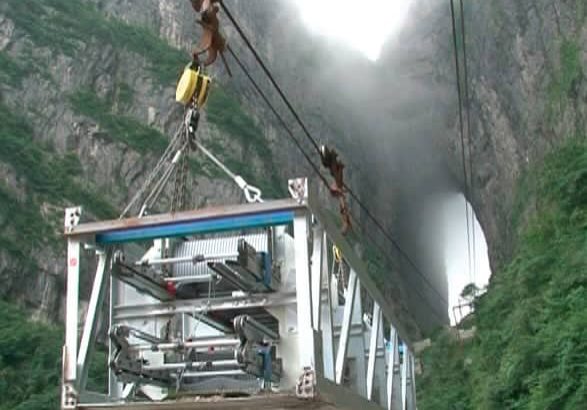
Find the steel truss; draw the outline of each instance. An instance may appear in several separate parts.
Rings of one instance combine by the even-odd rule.
[[[62,409],[84,409],[247,408],[277,408],[311,400],[320,408],[416,410],[414,360],[408,335],[389,304],[368,274],[366,268],[332,218],[322,210],[316,197],[308,194],[306,179],[290,180],[291,199],[100,222],[79,224],[81,208],[66,209],[65,234],[67,241],[67,287],[65,345],[63,349]],[[105,310],[104,303],[108,300],[108,332],[110,336],[108,396],[86,392],[89,363]],[[82,247],[94,250],[98,260],[86,316],[80,320],[79,284]],[[154,244],[139,258],[131,259],[130,244],[148,242]],[[207,400],[206,396],[236,391],[251,395],[240,399]],[[170,392],[198,395],[198,400],[171,400]],[[203,243],[216,248],[205,252],[200,249]],[[247,236],[247,232],[265,232],[260,236]],[[257,246],[244,242],[255,239]]]

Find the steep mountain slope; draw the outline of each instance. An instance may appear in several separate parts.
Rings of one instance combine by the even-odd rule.
[[[515,210],[513,193],[523,171],[542,160],[546,154],[569,138],[585,134],[587,111],[587,85],[584,72],[587,65],[587,30],[585,5],[583,1],[481,2],[472,2],[466,10],[466,17],[469,28],[468,38],[471,84],[474,178],[475,191],[471,199],[490,244],[490,256],[494,269],[510,259],[517,234],[510,222]]]
[[[188,51],[197,35],[191,10],[187,1],[154,1],[10,0],[0,3],[0,278],[3,282],[0,298],[11,303],[2,306],[3,316],[10,325],[0,331],[0,379],[19,378],[30,381],[17,391],[1,381],[0,409],[55,409],[62,328],[26,320],[26,315],[53,324],[63,317],[63,276],[64,244],[61,235],[64,206],[83,204],[87,219],[116,217],[158,159],[183,112],[172,100],[177,73],[187,61]],[[295,11],[285,2],[233,2],[233,6],[243,26],[250,33],[315,134],[357,156],[347,157],[349,183],[368,193],[368,184],[357,184],[362,172],[352,161],[360,162],[363,148],[353,113],[343,102],[351,91],[338,87],[342,75],[349,75],[346,68],[367,69],[365,60],[338,47],[327,51],[307,35],[299,20],[290,18]],[[262,188],[266,198],[281,196],[287,178],[311,173],[239,72],[230,80],[219,64],[214,73],[216,84],[201,123],[199,137],[232,168]],[[197,157],[191,164],[195,182],[192,193],[194,206],[218,203],[234,203],[242,200],[240,191],[209,164]],[[398,270],[390,270],[373,249],[356,245],[370,257],[370,267],[408,327],[417,335],[419,331],[409,312]],[[93,267],[83,266],[82,291],[87,291]],[[240,54],[246,56],[237,41],[231,42]],[[37,346],[41,333],[45,336],[42,350]],[[229,26],[225,29],[230,40],[235,37]],[[251,57],[244,57],[249,67],[254,67]],[[21,312],[13,306],[14,302],[27,309]],[[328,64],[335,55],[337,64]],[[28,359],[35,354],[39,361]],[[304,70],[291,70],[302,65]]]
[[[585,327],[584,308],[584,196],[587,41],[585,1],[468,1],[465,12],[470,76],[473,190],[469,196],[486,236],[495,277],[486,297],[479,302],[479,335],[472,354],[456,364],[444,391],[466,379],[472,358],[478,394],[422,403],[432,409],[462,398],[463,409],[473,400],[486,408],[580,408],[584,395],[583,348],[580,327]],[[18,302],[43,319],[57,322],[62,315],[63,264],[62,211],[67,205],[84,204],[88,218],[115,217],[156,161],[181,117],[181,108],[173,103],[173,86],[198,32],[187,0],[6,0],[0,4],[0,255],[0,298]],[[419,266],[418,273],[355,205],[351,205],[366,233],[388,252],[384,258],[371,246],[359,246],[379,283],[413,332],[446,322],[446,287],[440,234],[435,223],[443,196],[465,191],[461,168],[448,5],[444,0],[420,0],[398,41],[388,44],[380,61],[374,65],[339,45],[308,34],[287,1],[232,0],[230,6],[316,136],[339,147],[348,166],[348,181]],[[226,163],[263,188],[266,197],[282,195],[286,178],[312,173],[238,70],[229,79],[220,63],[213,69],[216,85],[200,128],[200,136]],[[242,200],[239,190],[198,157],[191,165],[196,181],[192,194],[195,206]],[[228,40],[266,89],[266,83],[229,24],[224,25]],[[17,398],[23,400],[42,390],[32,389]],[[437,395],[424,381],[422,394]],[[427,379],[436,384],[438,373],[432,372]],[[428,369],[446,370],[443,362]],[[549,371],[540,376],[538,364]],[[556,317],[569,319],[562,326]],[[283,108],[274,94],[272,100]]]
[[[533,208],[517,241],[513,259],[496,273],[486,294],[475,301],[475,315],[467,325],[476,327],[476,337],[463,343],[443,331],[434,336],[434,345],[421,359],[424,372],[418,381],[419,409],[579,409],[587,406],[587,348],[585,331],[587,322],[587,246],[587,140],[584,136],[571,140],[549,154],[543,164],[533,167],[525,173],[516,198],[517,203],[533,203]]]
[[[4,294],[23,299],[33,307],[42,306],[43,313],[58,316],[60,304],[60,276],[63,245],[59,235],[63,205],[83,203],[91,217],[113,217],[139,185],[165,147],[169,132],[173,130],[181,116],[180,108],[171,102],[176,74],[185,62],[185,53],[170,47],[147,29],[129,25],[114,19],[107,19],[94,6],[81,2],[48,0],[44,1],[7,1],[0,6],[2,17],[1,65],[2,81],[1,123],[2,153],[3,243],[1,260]],[[259,128],[229,92],[218,88],[211,101],[201,134],[203,140],[230,148],[220,154],[227,162],[249,165],[238,169],[244,176],[254,178],[268,195],[275,194],[277,173]],[[197,188],[193,193],[196,204],[239,199],[238,189],[196,158]]]
[[[466,325],[476,327],[476,335],[470,342],[460,343],[442,331],[433,337],[435,345],[422,356],[423,374],[419,380],[419,408],[426,409],[577,409],[587,407],[587,351],[585,329],[587,324],[585,284],[587,260],[586,189],[587,164],[586,113],[587,26],[584,1],[469,2],[465,15],[470,28],[468,42],[471,73],[473,150],[475,189],[471,198],[487,237],[494,274],[486,294],[475,301],[475,314]]]
[[[62,344],[63,328],[57,326],[33,322],[13,304],[0,301],[0,308],[2,312],[0,316],[0,373],[2,377],[0,381],[0,410],[54,410],[59,408],[59,392],[61,361],[60,353]],[[105,391],[107,382],[107,375],[102,364],[106,361],[106,352],[97,352],[90,369],[90,376],[88,381],[95,392]]]
[[[0,253],[0,275],[5,281],[2,297],[18,300],[37,311],[37,317],[55,320],[61,316],[63,242],[60,237],[63,206],[83,203],[88,218],[114,217],[134,193],[156,161],[181,118],[181,107],[173,102],[173,89],[178,73],[189,58],[188,51],[199,36],[188,1],[123,1],[10,0],[0,5],[0,63],[2,128],[0,134],[4,142],[1,160],[3,244]],[[230,5],[313,132],[321,141],[335,143],[347,161],[347,182],[360,194],[370,192],[370,181],[361,170],[365,146],[358,137],[362,122],[346,104],[353,87],[340,87],[341,80],[354,71],[371,70],[372,66],[364,59],[338,45],[328,45],[308,35],[289,2],[234,2]],[[245,79],[232,62],[234,77],[228,77],[221,63],[212,68],[216,83],[200,127],[199,137],[231,167],[262,188],[266,198],[283,196],[286,178],[313,173]],[[209,164],[197,157],[191,165],[195,181],[191,196],[195,206],[241,201],[241,192]],[[405,288],[399,269],[388,267],[374,250],[356,243],[359,249],[368,252],[371,268],[408,326],[417,334]],[[266,80],[255,71],[251,55],[245,52],[232,27],[226,24],[224,28],[231,44],[267,90]],[[389,226],[388,204],[381,208],[375,200],[369,204]],[[352,204],[354,213],[363,220],[361,212]],[[272,94],[278,107],[284,111],[282,103]],[[324,187],[320,188],[326,201],[328,196]],[[16,209],[24,209],[15,217]]]

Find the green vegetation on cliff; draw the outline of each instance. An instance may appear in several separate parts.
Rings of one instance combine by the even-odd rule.
[[[569,98],[577,99],[577,86],[583,75],[583,70],[580,53],[581,51],[577,42],[569,39],[564,39],[560,45],[559,54],[559,64],[560,68],[553,73],[548,89],[547,117],[551,123],[564,112],[567,106]]]
[[[92,90],[86,89],[79,90],[70,96],[70,102],[74,110],[78,113],[86,116],[96,121],[107,133],[100,134],[104,139],[121,142],[141,153],[153,153],[157,155],[162,154],[168,143],[167,138],[160,132],[154,128],[147,126],[132,118],[127,116],[114,114],[112,111],[112,104],[98,97]]]
[[[0,164],[8,176],[0,182],[0,257],[3,262],[3,273],[10,275],[18,273],[21,277],[39,275],[38,262],[32,255],[38,254],[39,250],[61,252],[65,245],[61,238],[63,218],[63,208],[72,204],[83,204],[90,213],[98,217],[107,218],[117,215],[112,205],[79,178],[81,165],[77,155],[71,152],[61,155],[48,144],[34,137],[34,132],[26,118],[15,114],[0,102]],[[11,285],[7,284],[0,294],[11,297]]]
[[[60,358],[61,332],[55,328],[37,323],[29,322],[23,313],[10,304],[0,302],[1,315],[0,316],[0,409],[53,410],[57,408],[58,398],[58,387],[60,379]]]
[[[518,195],[524,196],[518,202],[533,207],[530,218],[519,230],[520,236],[513,258],[509,264],[494,274],[488,292],[477,300],[474,322],[478,332],[473,340],[463,347],[443,333],[435,337],[435,346],[422,356],[424,371],[418,382],[420,410],[465,409],[499,410],[508,409],[573,410],[587,407],[587,140],[581,138],[572,140],[549,155],[541,166],[528,171]]]
[[[463,410],[478,409],[472,403],[472,387],[470,378],[472,371],[467,363],[470,361],[471,347],[470,343],[462,344],[458,342],[453,335],[444,329],[434,334],[432,338],[434,342],[431,348],[424,351],[420,359],[424,373],[417,378],[418,410]]]
[[[56,56],[63,56],[83,61],[88,59],[88,51],[99,47],[106,55],[100,58],[107,58],[112,54],[129,52],[134,56],[140,56],[136,63],[142,66],[144,61],[154,83],[164,86],[172,85],[189,57],[188,53],[171,46],[148,27],[137,26],[107,15],[93,3],[77,0],[8,0],[0,9],[15,25],[17,31],[23,34],[31,43],[22,48],[0,52],[0,82],[13,87],[19,85],[22,79],[32,73],[42,73],[51,81],[51,74],[47,74],[45,55],[39,48],[47,48]],[[270,151],[261,130],[243,109],[239,100],[219,87],[214,87],[207,109],[211,123],[235,139],[243,148],[243,155],[236,155],[223,147],[219,154],[227,164],[255,184],[261,185],[267,197],[281,196],[285,191],[277,176]],[[130,117],[127,112],[132,102],[132,92],[128,85],[122,83],[115,92],[115,98],[99,98],[91,88],[82,88],[69,96],[69,103],[76,113],[92,118],[107,132],[100,135],[106,139],[122,142],[140,153],[161,153],[165,147],[167,138],[158,131]],[[263,173],[265,182],[260,183],[258,174],[250,164],[250,157],[261,161],[270,171]],[[195,169],[209,176],[214,175],[211,167],[201,166],[199,161],[192,161]],[[112,110],[111,104],[117,104],[122,110]]]
[[[65,204],[64,200],[68,200],[74,203],[83,203],[94,215],[102,217],[110,217],[116,214],[109,203],[75,179],[75,172],[79,170],[80,164],[75,154],[71,153],[61,156],[53,150],[51,146],[43,143],[33,138],[33,131],[26,118],[16,115],[0,102],[0,144],[3,148],[0,152],[0,161],[9,164],[21,179],[25,180],[29,206],[46,201],[56,204]]]
[[[4,51],[0,51],[0,84],[5,83],[11,85],[17,85],[21,82],[22,77],[27,70],[23,69],[17,62]]]
[[[61,348],[63,344],[63,328],[30,321],[24,312],[11,304],[0,301],[0,374],[0,410],[56,410],[59,406],[59,388],[61,376]],[[88,387],[95,390],[102,390],[106,385],[106,357],[104,353],[98,352],[90,369],[90,375],[88,381]]]
[[[45,221],[37,210],[29,206],[18,198],[14,192],[0,183],[0,205],[2,212],[0,215],[0,249],[5,252],[22,261],[21,266],[21,272],[29,271],[29,265],[34,263],[29,254],[36,247],[48,244],[48,239],[54,237],[54,235],[51,225]],[[27,238],[27,240],[19,243],[18,238]]]
[[[37,46],[47,47],[71,57],[86,44],[92,41],[99,43],[101,47],[109,46],[115,49],[125,49],[137,54],[145,59],[154,78],[162,84],[168,85],[176,80],[179,68],[184,62],[188,54],[169,46],[166,41],[160,38],[148,28],[131,25],[113,18],[107,18],[92,4],[88,2],[67,0],[7,0],[6,14],[15,24],[18,29],[24,31]]]

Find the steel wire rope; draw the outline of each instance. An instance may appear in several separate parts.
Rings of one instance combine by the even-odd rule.
[[[377,249],[382,256],[387,260],[391,268],[396,268],[397,264],[388,254],[385,250],[382,245],[379,244],[371,234],[369,234],[367,230],[364,230],[363,233],[373,244]],[[430,308],[432,312],[436,317],[442,321],[445,319],[436,311],[436,307],[434,307],[428,299],[423,295],[418,286],[412,286],[411,288],[420,299]],[[448,306],[448,301],[441,295],[431,283],[428,283],[428,286],[438,298],[442,302]],[[407,279],[409,276],[405,279],[409,286],[411,281]],[[358,222],[355,216],[351,216],[354,221]]]
[[[162,176],[157,182],[155,186],[150,193],[144,203],[140,213],[139,217],[143,217],[143,212],[151,208],[157,200],[163,191],[169,180],[175,171],[177,173],[177,163],[182,157],[186,155],[186,150],[188,146],[188,142],[184,142],[180,147],[176,153],[172,161],[164,172]]]
[[[305,134],[308,138],[316,151],[320,154],[320,147],[317,141],[312,136],[300,117],[287,98],[262,59],[240,26],[224,3],[224,1],[220,1],[221,6],[229,19],[232,23],[239,34],[248,47],[278,93],[283,101],[289,109],[292,114],[301,127]]]
[[[139,189],[132,198],[119,217],[119,219],[124,218],[137,202],[145,193],[145,192],[153,183],[156,177],[170,159],[174,156],[183,133],[184,124],[182,123],[178,128],[178,129],[153,169],[147,177]]]
[[[253,55],[278,92],[288,108],[312,144],[320,156],[320,149],[318,144],[309,132],[307,128],[279,86],[271,73],[255,49],[238,23],[232,15],[222,0],[221,2],[222,8]],[[296,144],[296,145],[312,168],[326,186],[330,185],[326,178],[320,173],[319,169],[305,151],[299,141],[253,78],[246,67],[238,57],[232,48],[228,45],[227,49],[271,110],[276,116],[281,124]],[[347,184],[343,184],[345,189],[374,223],[377,227],[414,269],[414,270],[443,302],[447,303],[446,299],[439,292],[417,266],[413,260],[401,247],[393,237],[383,226]]]
[[[250,81],[255,89],[272,111],[286,131],[294,141],[296,145],[312,168],[315,173],[319,176],[324,184],[328,187],[329,183],[305,151],[285,121],[278,112],[261,89],[250,73],[247,68],[238,57],[232,48],[228,47],[229,52]],[[399,245],[395,239],[390,235],[387,232],[376,218],[349,187],[345,185],[345,189],[347,189],[353,198],[366,213],[369,217],[383,233],[386,237],[409,263],[424,281],[443,303],[448,303],[446,299],[441,294],[421,271],[405,251]],[[357,221],[355,217],[352,218]]]
[[[474,187],[472,149],[470,110],[469,79],[468,70],[465,21],[464,6],[463,0],[460,0],[461,22],[461,34],[463,45],[464,84],[465,93],[466,109],[467,135],[469,162],[469,171],[470,189],[471,201],[473,201],[474,195]],[[473,268],[473,282],[476,282],[476,232],[475,216],[472,202],[468,204],[471,211],[472,248]]]
[[[265,202],[262,198],[262,193],[260,189],[255,186],[251,185],[242,178],[241,176],[234,173],[211,152],[199,142],[195,140],[195,144],[197,148],[226,174],[230,178],[236,183],[243,192],[245,198],[249,203],[256,202]]]
[[[407,252],[403,250],[397,241],[392,235],[388,233],[386,229],[364,204],[354,192],[345,184],[345,188],[363,211],[365,212],[371,221],[375,224],[378,229],[400,254],[400,256],[408,262],[408,263],[421,278],[429,288],[431,288],[441,301],[445,303],[449,303],[440,293],[416,264]],[[351,216],[359,226],[361,225],[355,216]],[[372,238],[371,238],[373,243],[377,242]]]
[[[465,203],[466,228],[468,259],[468,272],[469,280],[471,280],[471,261],[472,263],[471,252],[470,225],[469,218],[469,205],[468,201],[469,197],[469,185],[466,162],[463,110],[462,93],[460,67],[458,52],[458,45],[456,21],[455,13],[454,0],[449,0],[450,6],[452,29],[452,37],[454,49],[455,65],[458,107],[459,127],[459,132],[461,144],[461,158],[463,175],[464,179]]]
[[[280,124],[285,130],[313,170],[320,178],[325,185],[329,185],[328,181],[324,175],[322,175],[319,168],[310,157],[303,147],[299,140],[273,105],[263,90],[262,90],[245,65],[238,57],[232,48],[228,45],[227,49],[253,86],[256,91],[266,104],[278,120]]]

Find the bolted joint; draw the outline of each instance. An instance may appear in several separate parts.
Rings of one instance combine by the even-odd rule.
[[[307,200],[308,196],[308,180],[305,178],[298,178],[296,179],[290,179],[288,182],[288,190],[293,199],[299,203],[303,203]]]
[[[78,394],[76,390],[73,385],[74,384],[68,383],[64,383],[62,390],[62,410],[74,410],[77,408],[78,400]]]
[[[316,383],[316,375],[314,370],[310,367],[305,367],[303,372],[296,384],[296,397],[303,399],[313,399],[317,396]]]
[[[79,223],[82,212],[82,207],[69,207],[71,208],[66,208],[65,213],[64,225],[66,233],[73,231],[74,227],[78,225]]]

